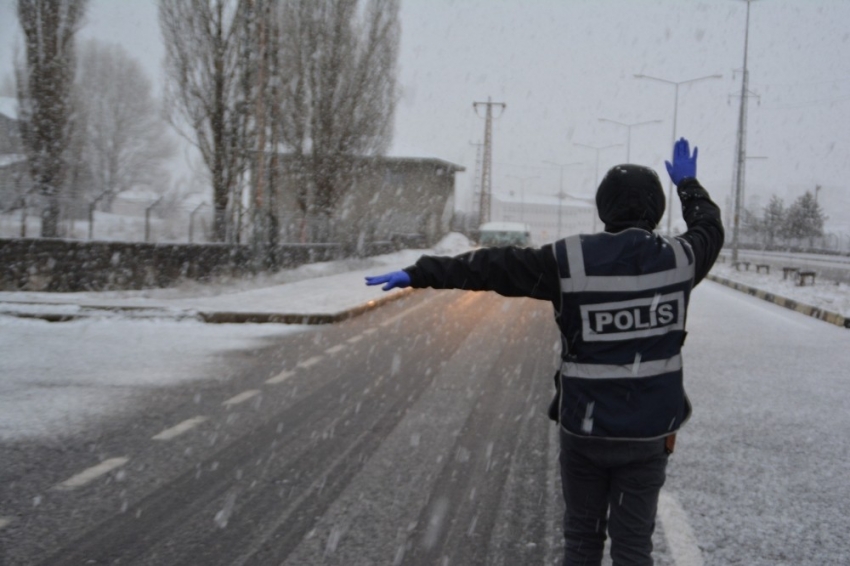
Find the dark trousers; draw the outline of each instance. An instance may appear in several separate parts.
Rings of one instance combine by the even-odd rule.
[[[560,435],[560,461],[563,491],[566,508],[564,519],[565,553],[563,566],[599,566],[602,561],[606,531],[611,536],[611,555],[614,566],[652,566],[652,541],[659,494],[666,477],[665,471],[668,459],[663,440],[643,441],[613,441],[579,437],[567,434],[561,430]]]

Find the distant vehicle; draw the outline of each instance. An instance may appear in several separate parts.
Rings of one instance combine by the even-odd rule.
[[[526,246],[531,244],[529,228],[526,224],[514,222],[488,222],[480,226],[479,244],[482,246],[503,246],[507,245]]]

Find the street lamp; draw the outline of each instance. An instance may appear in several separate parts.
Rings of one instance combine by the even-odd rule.
[[[555,196],[559,198],[558,205],[558,219],[557,240],[560,240],[561,236],[562,200],[567,196],[563,190],[563,171],[565,167],[584,164],[586,162],[575,162],[563,164],[551,161],[544,160],[543,163],[544,163],[558,167],[560,171],[559,182],[559,191]]]
[[[594,146],[586,144],[574,143],[574,145],[595,150],[595,173],[594,192],[598,189],[599,183],[599,156],[601,151],[610,148],[623,146],[620,144],[613,144],[605,146]],[[594,207],[593,220],[593,232],[596,232],[596,220],[598,216],[598,211],[595,207],[595,198],[593,202]]]
[[[631,130],[634,127],[656,123],[660,123],[663,121],[659,119],[629,124],[609,119],[603,118],[599,118],[599,121],[604,122],[608,122],[628,128],[627,129],[627,156],[626,163],[631,163],[630,158]]]
[[[108,195],[111,191],[107,190],[104,191],[98,196],[89,204],[88,215],[89,226],[88,235],[88,239],[91,240],[93,239],[94,211],[98,202]]]
[[[205,202],[201,202],[190,214],[188,240],[190,244],[193,243],[193,238],[194,218],[196,214],[205,206],[209,205]]]
[[[516,179],[520,181],[521,196],[521,200],[520,217],[522,223],[524,223],[524,190],[525,182],[530,180],[539,179],[539,176],[523,177],[516,176],[512,175],[507,175],[508,178]]]
[[[687,84],[710,79],[718,79],[723,77],[719,74],[710,75],[681,81],[673,81],[643,74],[634,74],[635,78],[652,80],[675,86],[674,107],[671,150],[676,141],[677,131],[678,95],[680,85]],[[671,179],[668,184],[667,223],[667,233],[672,234],[672,212],[673,184]]]
[[[145,237],[144,241],[147,243],[150,239],[150,216],[151,210],[155,207],[165,198],[161,196],[149,206],[145,210]]]

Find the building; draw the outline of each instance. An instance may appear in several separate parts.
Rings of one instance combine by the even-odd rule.
[[[532,244],[539,246],[573,234],[584,233],[593,233],[604,229],[598,218],[594,204],[586,200],[569,197],[559,200],[556,196],[526,195],[522,197],[514,195],[494,195],[491,202],[491,218],[498,221],[523,223],[529,226]]]
[[[347,184],[347,190],[332,220],[332,237],[347,246],[360,248],[368,242],[401,240],[427,246],[434,244],[448,232],[454,209],[455,174],[464,171],[464,167],[436,158],[396,157],[357,157],[358,162]],[[289,154],[280,155],[281,179],[278,197],[283,241],[298,241],[303,232],[297,227],[306,221],[295,200],[296,186],[301,181],[294,172],[294,158]]]

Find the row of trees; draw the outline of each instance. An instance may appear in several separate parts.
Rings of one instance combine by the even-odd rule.
[[[151,82],[138,63],[121,46],[89,40],[77,46],[75,40],[88,4],[85,0],[19,0],[17,4],[19,20],[24,38],[24,54],[15,61],[15,88],[18,101],[20,138],[27,156],[33,192],[42,198],[42,236],[57,237],[61,203],[67,208],[96,201],[108,210],[118,193],[142,186],[164,191],[169,184],[168,162],[173,156],[176,146],[162,117],[161,108],[153,94]]]
[[[273,243],[280,186],[278,161],[281,151],[291,154],[289,170],[294,172],[293,200],[302,216],[333,217],[349,187],[354,158],[381,154],[389,145],[396,98],[396,65],[399,39],[398,0],[159,0],[159,19],[166,50],[165,116],[178,133],[198,148],[212,186],[214,209],[214,240],[235,241],[243,230],[243,218],[252,224],[256,239]],[[77,49],[76,40],[89,0],[17,0],[18,15],[24,38],[24,55],[15,68],[21,132],[35,192],[43,198],[42,237],[57,236],[60,200],[81,185],[105,201],[132,186],[163,184],[163,162],[174,150],[161,126],[160,115],[148,81],[137,65],[122,49],[89,42]]]
[[[18,0],[17,7],[18,18],[24,35],[25,53],[24,63],[17,65],[16,71],[21,137],[26,151],[34,190],[46,200],[42,213],[42,235],[47,237],[58,236],[59,204],[67,177],[69,157],[74,130],[73,89],[76,67],[75,37],[81,24],[87,4],[87,0],[66,0],[58,3],[45,0]]]
[[[167,102],[171,123],[198,147],[210,174],[214,198],[214,231],[216,240],[232,239],[239,232],[240,206],[246,178],[249,207],[257,241],[273,243],[277,222],[278,150],[282,148],[292,155],[290,170],[295,171],[294,200],[300,213],[332,218],[348,188],[355,156],[379,155],[389,144],[396,98],[396,65],[400,30],[398,20],[399,0],[369,0],[363,5],[357,0],[159,0],[160,22],[166,46]]]
[[[743,223],[745,232],[759,237],[766,246],[774,246],[778,240],[803,240],[808,239],[811,248],[814,238],[822,237],[824,222],[827,218],[816,199],[817,188],[815,193],[808,191],[796,199],[788,208],[782,199],[774,194],[760,216],[745,209]]]

